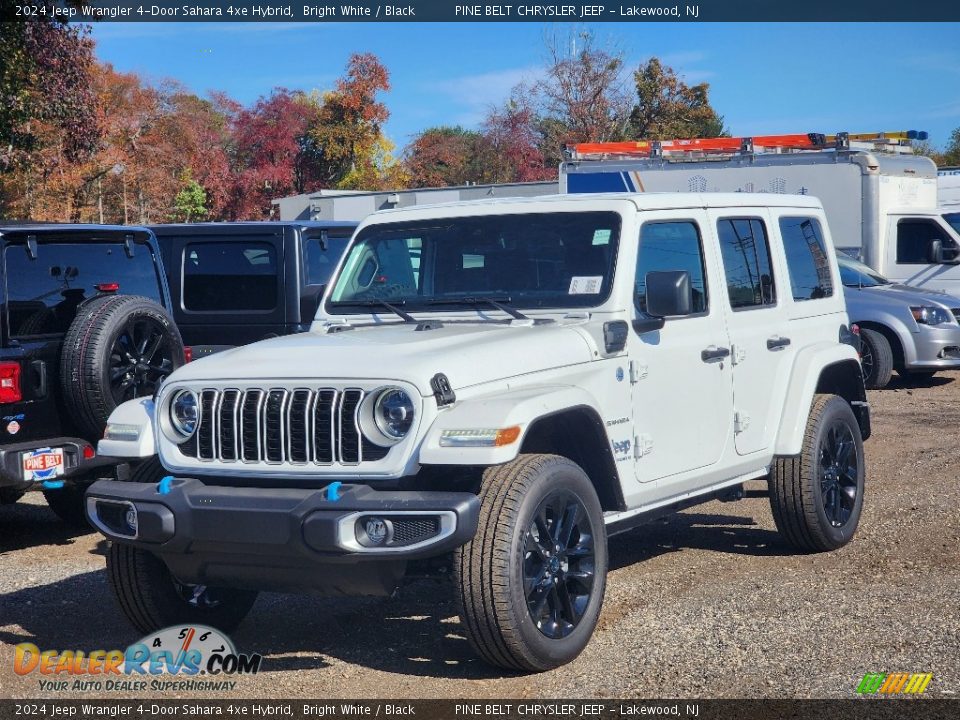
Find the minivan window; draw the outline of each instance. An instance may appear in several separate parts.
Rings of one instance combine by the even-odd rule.
[[[804,217],[781,217],[779,222],[790,278],[793,298],[796,302],[829,297],[833,295],[833,285],[829,261],[820,224],[816,218]]]
[[[748,218],[725,218],[718,221],[718,233],[730,304],[733,309],[748,309],[776,305],[776,290],[767,235],[763,220]]]
[[[692,309],[694,314],[707,311],[708,302],[701,237],[698,226],[692,221],[669,221],[645,223],[641,230],[635,282],[635,299],[638,310],[646,314],[646,274],[653,271],[687,271],[690,276],[693,298]]]
[[[278,266],[276,249],[271,243],[247,241],[243,242],[223,242],[191,243],[185,246],[183,258],[183,275],[182,302],[185,310],[206,312],[229,311],[268,311],[276,308],[278,293]]]
[[[162,288],[153,254],[148,246],[134,244],[133,258],[128,256],[122,244],[99,242],[43,242],[38,245],[37,259],[31,259],[24,245],[12,244],[6,247],[4,254],[7,300],[7,311],[10,335],[16,337],[66,332],[75,317],[78,304],[98,293],[95,286],[102,283],[119,283],[119,293],[126,295],[141,295],[163,305]]]

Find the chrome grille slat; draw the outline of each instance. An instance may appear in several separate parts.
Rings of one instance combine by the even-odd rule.
[[[360,406],[367,393],[362,389],[354,387],[340,389],[328,387],[287,389],[274,387],[203,389],[198,393],[200,408],[197,431],[190,446],[181,445],[182,451],[204,462],[283,464],[328,466],[333,465],[354,466],[362,464],[368,454],[370,462],[380,460],[384,455],[373,451],[379,449],[362,436],[359,417]]]

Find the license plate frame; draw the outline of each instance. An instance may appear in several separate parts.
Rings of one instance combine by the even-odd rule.
[[[64,453],[64,448],[41,448],[21,453],[21,467],[24,480],[36,482],[48,481],[63,475],[65,470]]]

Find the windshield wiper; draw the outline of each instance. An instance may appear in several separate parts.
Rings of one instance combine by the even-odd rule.
[[[384,300],[378,300],[372,299],[370,300],[340,301],[331,303],[332,306],[349,306],[372,307],[381,307],[395,314],[401,318],[406,322],[417,323],[418,320],[398,307],[405,304],[406,301],[401,300],[394,303]]]
[[[505,313],[518,320],[529,320],[530,318],[519,311],[504,304],[513,302],[510,297],[498,298],[464,296],[466,297],[446,298],[436,298],[429,301],[429,305],[447,304],[482,305],[489,305]]]

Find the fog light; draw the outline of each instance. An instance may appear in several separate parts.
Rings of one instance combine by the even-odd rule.
[[[388,530],[386,521],[375,517],[366,518],[364,529],[368,540],[372,545],[381,545],[386,541]]]

